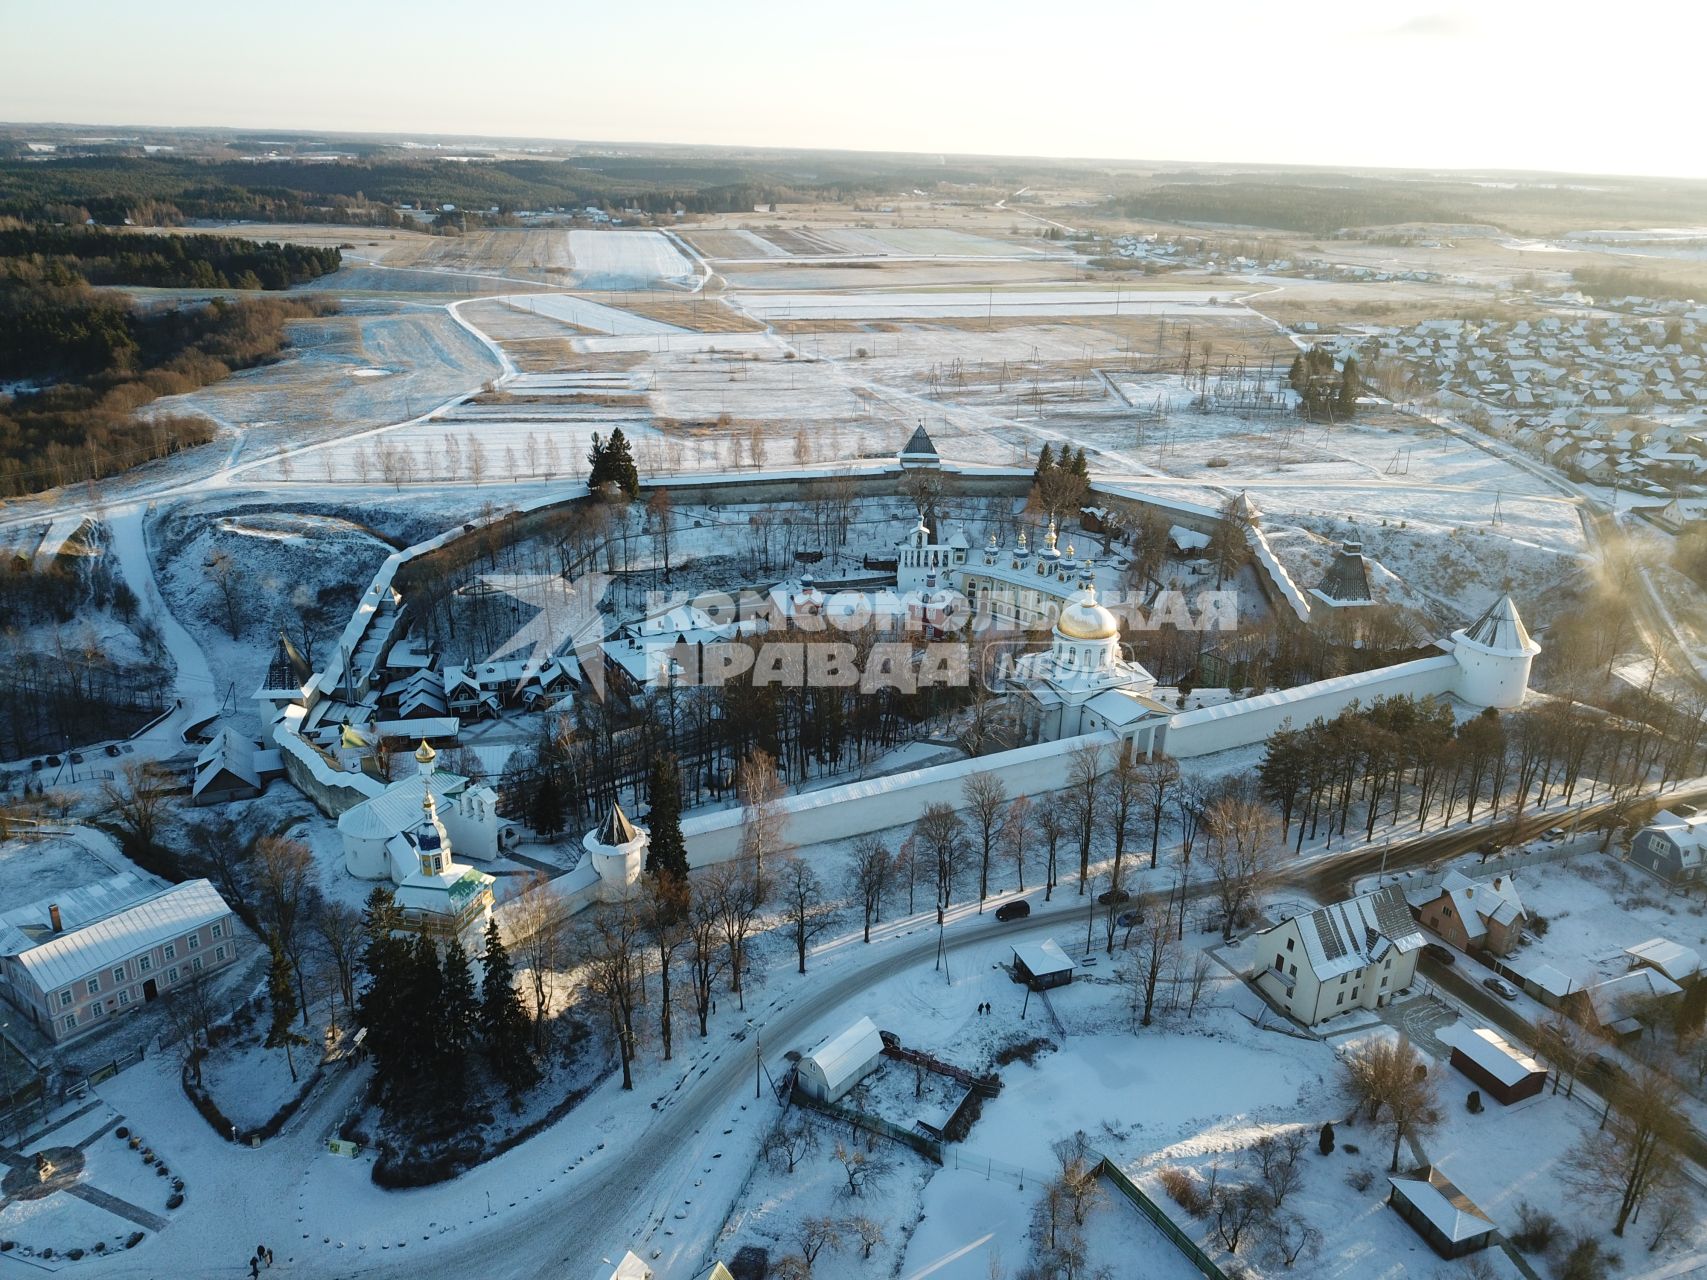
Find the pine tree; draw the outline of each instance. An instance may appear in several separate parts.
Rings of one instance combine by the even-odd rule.
[[[1034,483],[1040,482],[1047,473],[1055,466],[1055,462],[1050,445],[1046,442],[1040,450],[1034,472]]]
[[[375,887],[366,901],[362,923],[368,941],[360,958],[365,984],[358,1001],[358,1015],[367,1033],[363,1043],[374,1062],[375,1080],[382,1097],[391,1098],[405,1091],[416,1067],[409,1000],[411,983],[411,953],[407,941],[396,934],[402,920],[389,888]]]
[[[1339,420],[1348,421],[1355,415],[1358,397],[1362,389],[1362,382],[1356,357],[1348,355],[1343,366],[1337,395],[1336,416]]]
[[[515,986],[511,961],[495,920],[489,921],[486,932],[480,1023],[488,1057],[498,1077],[512,1093],[519,1093],[537,1081],[538,1073],[529,1051],[529,1029],[527,1016]]]
[[[404,1092],[417,1094],[435,1093],[443,1086],[448,1067],[448,1033],[445,1021],[445,983],[436,945],[425,934],[416,934],[409,945],[405,1006],[400,1014],[406,1069]]]
[[[588,456],[589,466],[588,488],[595,493],[602,491],[606,485],[614,485],[628,500],[634,500],[638,491],[638,473],[627,438],[618,426],[606,442],[595,432]]]
[[[678,763],[673,755],[662,753],[654,756],[649,783],[650,808],[648,818],[650,836],[649,843],[648,871],[655,875],[667,874],[685,883],[689,868],[680,822],[681,805]]]
[[[1089,479],[1088,465],[1084,448],[1080,447],[1073,456],[1070,466],[1071,471],[1079,477]]]
[[[465,1098],[468,1055],[478,1030],[479,1010],[471,965],[466,950],[458,939],[453,939],[447,947],[443,963],[442,1036],[440,1043],[444,1061],[441,1082],[454,1102]]]
[[[295,1030],[294,1023],[299,1011],[294,989],[293,971],[276,935],[269,934],[270,965],[268,979],[271,1020],[265,1048],[284,1048],[292,1081],[297,1081],[297,1076],[291,1051],[293,1045],[304,1045],[308,1041]]]

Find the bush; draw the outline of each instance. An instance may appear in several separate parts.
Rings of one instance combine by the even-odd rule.
[[[79,1260],[85,1255],[85,1251],[81,1248],[72,1248],[66,1252],[66,1257],[70,1260],[75,1261]]]
[[[1331,1155],[1335,1147],[1335,1132],[1331,1122],[1324,1122],[1321,1128],[1318,1141],[1318,1149],[1320,1154],[1324,1156]]]
[[[127,1139],[130,1135],[130,1129],[126,1126],[119,1126],[115,1131],[115,1136],[121,1140]]]
[[[1373,1184],[1375,1175],[1373,1167],[1369,1166],[1359,1166],[1351,1171],[1347,1176],[1347,1184],[1354,1190],[1360,1193],[1367,1192]]]
[[[1555,1217],[1525,1201],[1520,1201],[1516,1207],[1518,1228],[1510,1233],[1511,1242],[1520,1250],[1526,1253],[1537,1254],[1548,1252],[1559,1235],[1560,1225]]]
[[[1360,1153],[1360,1149],[1356,1144],[1346,1143],[1341,1145],[1341,1150],[1346,1154],[1355,1156]]]
[[[185,1198],[183,1192],[175,1192],[166,1200],[166,1207],[168,1211],[175,1210],[183,1204]]]
[[[1158,1178],[1165,1193],[1178,1205],[1193,1217],[1202,1217],[1209,1205],[1195,1174],[1186,1169],[1175,1166],[1168,1166],[1159,1171]]]
[[[14,1249],[16,1242],[11,1240],[0,1240],[0,1252],[8,1252]]]
[[[1053,1041],[1045,1037],[1035,1037],[1027,1040],[1010,1042],[998,1050],[994,1057],[995,1066],[1006,1066],[1018,1061],[1031,1065],[1044,1053],[1055,1051],[1057,1047]]]
[[[1616,1255],[1607,1250],[1594,1236],[1583,1235],[1575,1238],[1557,1270],[1558,1280],[1607,1280],[1618,1260]]]
[[[1470,1114],[1481,1114],[1484,1108],[1479,1090],[1471,1090],[1467,1098],[1467,1109]]]
[[[1537,913],[1530,916],[1527,925],[1528,931],[1538,938],[1546,935],[1549,927],[1549,922],[1548,918]]]
[[[145,1237],[145,1233],[141,1231],[135,1231],[126,1239],[124,1247],[127,1249],[132,1249],[142,1242]]]

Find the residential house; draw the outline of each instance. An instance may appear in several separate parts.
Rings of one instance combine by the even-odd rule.
[[[1508,954],[1521,935],[1526,915],[1512,875],[1498,875],[1487,881],[1478,881],[1458,870],[1448,872],[1437,893],[1417,908],[1417,916],[1421,923],[1451,945],[1465,951],[1483,951],[1500,956]]]
[[[1688,884],[1701,880],[1707,857],[1707,814],[1697,813],[1693,807],[1680,805],[1676,811],[1664,810],[1655,815],[1653,821],[1638,831],[1632,839],[1628,857],[1631,862],[1673,885]]]
[[[1382,1008],[1412,983],[1418,954],[1427,940],[1410,913],[1398,886],[1390,886],[1292,917],[1256,935],[1257,969],[1255,983],[1280,1009],[1308,1026],[1350,1010]]]
[[[1637,967],[1617,977],[1593,984],[1571,994],[1563,1003],[1567,1014],[1586,1027],[1618,1042],[1639,1039],[1662,1008],[1681,995],[1682,988],[1655,968]]]

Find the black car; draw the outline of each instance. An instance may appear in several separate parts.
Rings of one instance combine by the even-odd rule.
[[[1455,963],[1456,956],[1452,949],[1438,942],[1425,943],[1424,951],[1426,955],[1442,964],[1451,965]]]
[[[1097,902],[1102,905],[1123,904],[1131,900],[1131,893],[1123,889],[1116,890],[1110,889],[1098,895]]]
[[[995,914],[996,919],[1003,922],[1027,918],[1030,913],[1030,904],[1023,900],[1015,900],[1003,904],[996,909]]]
[[[120,747],[116,744],[107,744],[104,749],[107,756],[116,758],[121,755]]]

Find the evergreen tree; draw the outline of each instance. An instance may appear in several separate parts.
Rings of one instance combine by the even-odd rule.
[[[268,979],[271,1020],[265,1048],[284,1048],[292,1081],[296,1082],[297,1076],[291,1051],[293,1045],[303,1045],[309,1042],[295,1030],[294,1023],[299,1011],[294,988],[293,971],[275,933],[269,933],[268,938],[270,961]]]
[[[494,918],[487,925],[480,1021],[488,1057],[498,1077],[512,1093],[519,1093],[537,1081],[538,1073],[529,1051],[530,1032],[527,1015],[515,986],[511,961]]]
[[[1356,357],[1348,355],[1343,366],[1337,396],[1336,416],[1342,421],[1351,419],[1356,413],[1357,401],[1362,389],[1362,382]]]
[[[459,939],[453,939],[446,950],[443,967],[442,1032],[440,1044],[444,1061],[441,1082],[454,1102],[465,1098],[468,1056],[476,1036],[479,1018],[479,1006],[469,957]]]
[[[681,806],[679,769],[675,756],[665,753],[654,756],[649,783],[650,808],[648,819],[650,838],[647,870],[656,875],[667,874],[685,883],[689,868],[680,822]]]
[[[404,1006],[399,1015],[406,1058],[414,1067],[403,1083],[403,1093],[436,1095],[445,1085],[451,1064],[449,1058],[448,1031],[445,1021],[445,983],[436,945],[424,934],[416,934],[408,945],[407,982],[403,995]]]
[[[1073,473],[1082,478],[1089,479],[1088,465],[1084,448],[1081,446],[1072,457],[1070,468]]]
[[[358,1001],[358,1015],[367,1033],[363,1044],[374,1061],[375,1081],[382,1098],[394,1098],[405,1091],[419,1066],[415,1054],[409,998],[411,983],[411,957],[408,942],[395,933],[402,921],[389,888],[375,887],[366,901],[362,925],[368,939],[360,960],[365,984]]]
[[[1055,465],[1054,459],[1050,445],[1046,442],[1040,450],[1034,472],[1034,483],[1040,482],[1043,478]]]
[[[638,472],[627,440],[621,428],[614,428],[608,441],[602,441],[598,433],[594,433],[588,457],[589,465],[588,489],[596,493],[602,491],[606,485],[614,485],[628,500],[634,500],[638,491]]]

